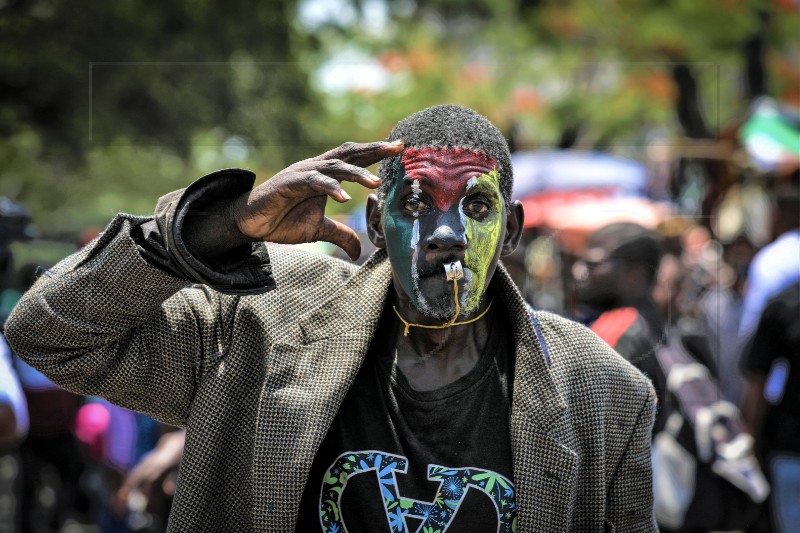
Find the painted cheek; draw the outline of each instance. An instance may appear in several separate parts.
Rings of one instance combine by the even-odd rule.
[[[385,217],[385,227],[387,246],[387,252],[397,273],[400,278],[400,282],[406,294],[413,297],[412,260],[415,252],[411,249],[414,245],[415,228],[416,224],[413,225],[392,207],[394,203],[394,194],[390,193],[387,198]]]
[[[492,261],[495,255],[500,234],[500,216],[486,218],[482,223],[472,219],[467,219],[467,238],[469,242],[469,246],[465,255],[465,262],[473,273],[472,282],[468,292],[467,303],[467,312],[477,308],[485,288],[487,274]]]
[[[502,205],[497,201],[492,208],[492,212],[485,218],[479,221],[465,216],[467,237],[469,244],[465,256],[465,262],[473,273],[472,282],[468,291],[465,311],[469,312],[477,308],[485,290],[486,280],[489,268],[496,253],[501,231],[502,215]],[[499,198],[498,177],[496,171],[479,177],[478,183],[495,191]]]

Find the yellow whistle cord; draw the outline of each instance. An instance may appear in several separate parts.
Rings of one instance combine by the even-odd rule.
[[[478,316],[472,319],[461,322],[455,322],[460,313],[460,308],[458,296],[458,289],[457,280],[453,278],[455,304],[456,310],[452,319],[442,325],[427,325],[410,323],[402,317],[394,304],[393,305],[394,311],[400,320],[404,325],[404,336],[408,336],[410,327],[416,327],[430,329],[443,329],[448,327],[468,324],[476,321],[482,318],[489,310],[491,308],[492,302],[490,302],[486,309]]]
[[[455,309],[455,313],[452,319],[443,325],[443,327],[448,327],[454,325],[456,320],[460,313],[460,308],[458,294],[458,286],[456,277],[454,276],[453,280],[454,294]]]

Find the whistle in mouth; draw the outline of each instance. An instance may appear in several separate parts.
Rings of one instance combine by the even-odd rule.
[[[445,263],[444,266],[447,281],[459,280],[463,278],[464,274],[462,266],[459,260],[451,263]]]

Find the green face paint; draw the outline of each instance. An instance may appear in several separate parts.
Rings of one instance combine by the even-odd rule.
[[[411,299],[414,306],[418,308],[420,303],[414,290],[414,282],[412,278],[413,266],[418,253],[419,222],[417,218],[407,218],[398,207],[399,197],[402,191],[399,182],[389,190],[386,198],[384,222],[384,228],[387,245],[387,251],[393,265],[394,270],[399,277],[399,283],[405,292]]]

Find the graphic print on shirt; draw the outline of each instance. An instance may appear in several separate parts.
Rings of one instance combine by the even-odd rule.
[[[408,532],[404,517],[412,517],[424,520],[416,531],[424,533],[444,533],[458,510],[468,490],[472,488],[487,494],[493,500],[498,516],[498,533],[511,533],[517,531],[515,492],[512,482],[498,473],[483,469],[470,467],[450,468],[437,465],[428,465],[428,480],[440,482],[434,501],[430,502],[416,500],[400,496],[397,489],[396,472],[407,473],[408,461],[405,457],[374,450],[356,452],[345,452],[336,459],[325,474],[320,497],[320,522],[324,533],[343,533],[347,531],[340,512],[340,500],[349,478],[355,475],[373,472],[378,478],[387,521],[392,533]]]

